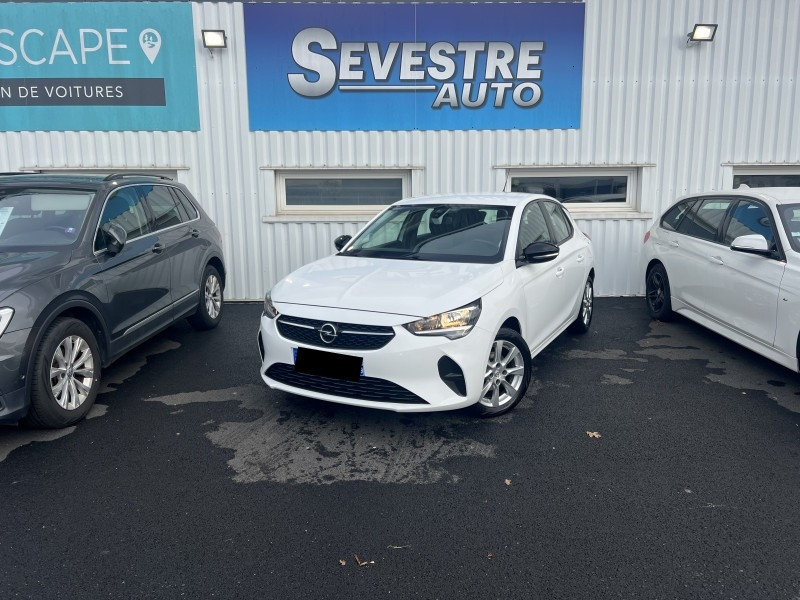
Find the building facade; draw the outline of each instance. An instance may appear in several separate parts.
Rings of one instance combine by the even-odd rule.
[[[228,299],[259,299],[279,279],[304,264],[331,253],[336,236],[354,233],[388,202],[412,195],[510,190],[542,191],[560,196],[596,246],[597,295],[643,294],[642,239],[652,220],[680,195],[742,184],[800,185],[800,1],[787,0],[587,0],[567,3],[287,4],[224,2],[180,3],[3,3],[0,14],[0,171],[99,172],[125,170],[166,174],[189,186],[223,232],[229,272]],[[697,23],[717,25],[713,41],[691,43],[686,36]],[[219,31],[225,47],[210,49],[203,46],[202,30]]]

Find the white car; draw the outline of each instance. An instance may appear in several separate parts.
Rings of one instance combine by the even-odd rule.
[[[262,378],[270,388],[328,401],[407,412],[438,411],[476,405],[482,415],[498,415],[511,409],[524,395],[531,375],[531,359],[570,325],[577,332],[586,332],[592,319],[594,271],[592,245],[559,202],[542,194],[507,194],[432,196],[398,201],[377,216],[352,239],[345,235],[335,241],[339,253],[302,267],[283,279],[266,295],[259,333]]]
[[[734,191],[695,194],[679,199],[647,233],[644,240],[647,309],[653,318],[665,321],[675,311],[744,346],[797,372],[800,340],[800,188],[740,188]]]

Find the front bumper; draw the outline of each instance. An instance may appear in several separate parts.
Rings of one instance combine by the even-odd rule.
[[[25,346],[31,331],[29,328],[12,332],[5,332],[0,338],[0,423],[15,423],[27,413],[29,404],[28,400],[26,383],[24,378],[27,368],[27,364],[22,364],[25,360]]]
[[[389,343],[377,350],[352,350],[326,348],[323,343],[309,345],[284,338],[277,329],[276,320],[261,316],[259,342],[262,355],[261,377],[270,388],[312,398],[351,405],[403,412],[426,412],[457,409],[471,405],[478,401],[483,386],[485,370],[494,333],[479,327],[480,323],[464,338],[453,340],[440,336],[416,336],[397,323],[397,318],[386,314],[384,323],[375,323],[375,313],[370,313],[370,323],[391,326],[396,334]],[[294,370],[295,348],[303,347],[363,358],[363,371],[359,382],[348,382],[326,377],[298,374]],[[337,309],[330,319],[350,323],[363,323],[364,313]],[[448,384],[441,375],[461,370],[464,386]],[[312,317],[320,319],[319,312]]]

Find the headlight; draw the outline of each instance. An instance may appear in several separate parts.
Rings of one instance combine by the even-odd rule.
[[[270,292],[268,292],[265,297],[264,300],[263,314],[269,318],[272,319],[276,318],[279,314],[279,311],[275,307],[272,301]]]
[[[5,332],[12,318],[14,311],[12,308],[2,308],[0,311],[0,337]]]
[[[442,313],[402,325],[414,335],[423,335],[444,336],[450,339],[456,339],[466,336],[474,326],[478,319],[481,312],[481,301],[479,299],[470,304],[454,310]]]

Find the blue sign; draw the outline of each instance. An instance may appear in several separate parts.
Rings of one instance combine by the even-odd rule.
[[[581,3],[449,4],[272,4],[244,4],[250,124],[251,130],[417,130],[518,129],[563,129],[580,127],[581,96],[585,5]]]
[[[199,130],[199,119],[192,11],[190,3],[89,2],[84,3],[0,3],[0,131],[52,131]]]

